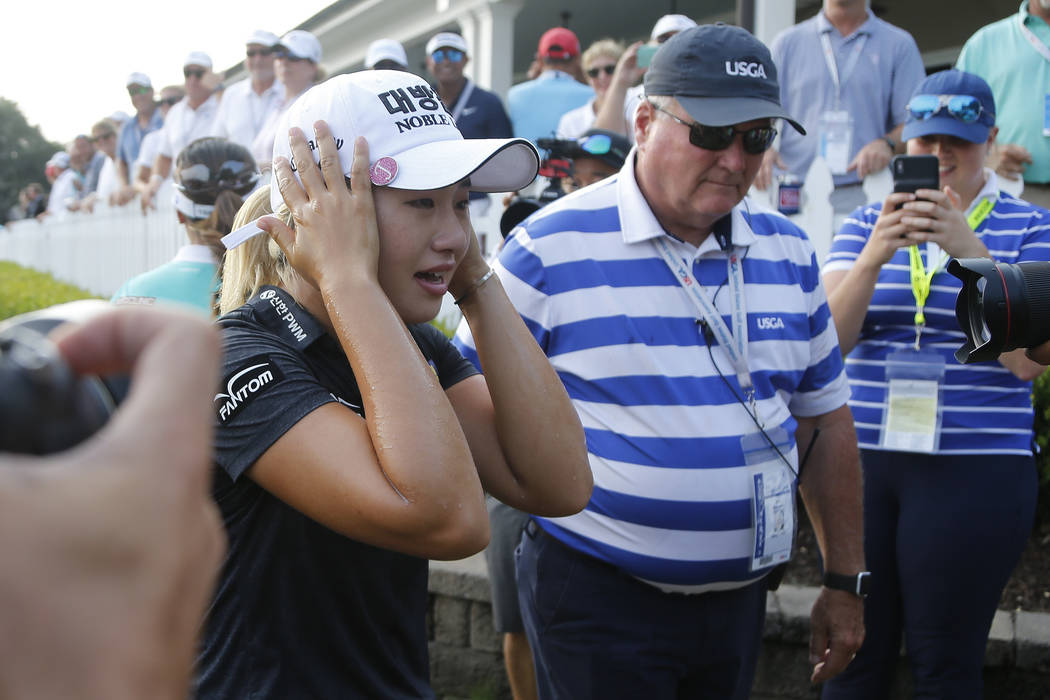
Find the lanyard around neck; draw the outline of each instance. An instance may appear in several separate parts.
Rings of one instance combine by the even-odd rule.
[[[1019,27],[1022,34],[1025,38],[1042,57],[1050,62],[1050,50],[1043,41],[1038,38],[1025,24],[1024,19],[1019,13],[1017,17]]]
[[[918,350],[922,329],[925,325],[924,308],[930,292],[933,277],[942,269],[950,256],[942,250],[936,262],[931,260],[928,270],[924,265],[917,245],[911,245],[909,249],[911,285],[916,305],[914,320],[916,331],[915,348]],[[967,223],[975,232],[989,215],[994,206],[993,202],[987,198],[982,198],[978,204],[967,216]]]
[[[869,35],[863,34],[857,39],[855,47],[848,60],[841,75],[838,72],[836,60],[829,36],[830,32],[822,31],[820,35],[826,65],[835,88],[835,105],[837,110],[840,104],[842,87],[847,81],[854,71]],[[832,31],[836,31],[833,27]]]
[[[674,252],[664,236],[653,239],[654,244],[664,261],[714,334],[719,344],[728,355],[737,375],[739,383],[747,398],[751,413],[758,419],[754,388],[749,369],[747,352],[748,334],[741,260],[735,250],[729,249],[727,262],[729,287],[733,305],[731,317],[733,328],[731,332],[711,299],[691,273],[690,266]]]

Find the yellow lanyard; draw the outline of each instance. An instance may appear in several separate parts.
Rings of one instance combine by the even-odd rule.
[[[916,305],[914,320],[916,327],[916,334],[915,349],[919,349],[919,341],[925,322],[924,308],[930,292],[932,280],[935,274],[941,270],[949,256],[943,254],[937,262],[930,261],[931,266],[928,272],[925,267],[917,245],[910,245],[909,252],[912,290]],[[984,197],[967,217],[967,223],[975,232],[989,215],[994,206],[993,202]]]

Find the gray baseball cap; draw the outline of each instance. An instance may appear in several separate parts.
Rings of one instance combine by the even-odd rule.
[[[739,27],[719,23],[689,28],[674,35],[657,51],[645,76],[644,87],[646,96],[673,96],[698,123],[713,126],[725,126],[763,118],[783,118],[802,134],[806,133],[803,127],[782,108],[776,68],[768,48],[750,33]]]

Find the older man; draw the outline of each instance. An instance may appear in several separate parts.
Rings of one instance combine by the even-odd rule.
[[[802,130],[780,105],[777,73],[767,48],[743,29],[711,24],[681,31],[662,46],[645,77],[646,98],[633,117],[636,145],[619,174],[547,206],[512,234],[495,265],[503,285],[568,388],[585,426],[595,484],[592,500],[581,514],[559,519],[535,518],[522,537],[518,560],[520,603],[542,698],[748,698],[760,644],[770,574],[791,557],[796,487],[800,487],[828,572],[811,614],[813,681],[828,679],[846,666],[863,639],[862,600],[868,578],[864,569],[859,461],[843,363],[812,246],[803,232],[779,215],[757,210],[744,198],[775,135],[776,117]],[[457,338],[467,356],[477,360],[468,329],[461,325]]]
[[[149,133],[160,130],[163,125],[163,118],[157,109],[154,100],[154,91],[150,78],[142,73],[136,72],[129,75],[126,81],[126,87],[131,101],[136,111],[134,116],[126,122],[121,128],[118,140],[116,163],[119,186],[114,196],[114,203],[120,205],[126,204],[137,194],[134,185],[134,165],[139,155],[142,142]]]
[[[218,111],[212,126],[212,135],[221,137],[249,147],[271,114],[277,111],[283,99],[283,86],[275,79],[274,48],[280,41],[275,34],[257,29],[247,38],[244,65],[250,76],[234,84],[224,91]]]
[[[141,199],[143,210],[154,207],[153,199],[170,172],[173,160],[184,147],[194,140],[210,134],[219,106],[219,99],[215,93],[219,85],[218,77],[212,72],[212,61],[208,55],[199,51],[189,53],[183,65],[185,98],[174,106],[166,115],[158,150],[149,183]]]

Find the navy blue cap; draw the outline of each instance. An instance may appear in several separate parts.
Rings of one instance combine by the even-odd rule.
[[[952,116],[943,108],[933,116],[925,120],[916,119],[909,110],[906,123],[902,132],[902,140],[906,141],[912,138],[930,135],[950,135],[975,143],[986,143],[990,129],[995,123],[995,101],[990,87],[985,80],[974,74],[956,70],[945,70],[926,77],[918,86],[912,96],[923,95],[960,95],[973,96],[979,100],[982,110],[976,121],[968,124],[961,121]]]
[[[711,25],[700,25],[677,33],[661,46],[653,58],[644,80],[646,96],[673,96],[698,123],[713,126],[725,126],[763,118],[783,118],[802,134],[806,133],[803,127],[782,108],[776,67],[766,46],[749,32],[739,27],[719,23]]]

